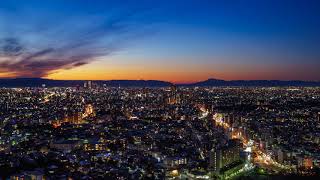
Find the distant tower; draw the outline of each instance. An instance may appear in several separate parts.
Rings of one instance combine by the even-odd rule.
[[[170,88],[170,93],[168,99],[168,104],[175,104],[180,103],[180,95],[178,94],[177,87],[174,85],[173,84]]]
[[[92,81],[88,81],[88,88],[91,89],[92,87]]]
[[[84,88],[88,88],[89,89],[93,88],[94,83],[93,85],[92,81],[87,81],[85,82],[84,83]]]

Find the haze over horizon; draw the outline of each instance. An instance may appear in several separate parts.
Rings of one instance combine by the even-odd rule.
[[[245,0],[241,1],[183,1],[161,1],[156,2],[146,1],[126,1],[122,3],[115,1],[97,1],[93,3],[83,0],[29,1],[5,0],[0,2],[0,78],[32,77],[65,80],[117,80],[122,79],[141,80],[161,80],[176,83],[185,83],[201,81],[211,78],[227,80],[297,80],[320,81],[320,20],[320,1],[289,0],[279,1],[274,0],[264,1]]]

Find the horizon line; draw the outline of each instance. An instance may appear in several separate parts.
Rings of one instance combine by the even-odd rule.
[[[252,79],[248,80],[242,79],[224,80],[225,79],[208,78],[204,80],[202,80],[187,82],[170,81],[155,79],[102,79],[98,80],[88,79],[55,79],[39,77],[0,77],[0,80],[4,80],[24,79],[41,79],[45,80],[64,81],[156,81],[167,82],[173,84],[190,84],[208,81],[209,80],[224,81],[228,82],[233,81],[279,81],[288,82],[292,81],[309,82],[320,82],[320,80],[289,80],[271,79]]]

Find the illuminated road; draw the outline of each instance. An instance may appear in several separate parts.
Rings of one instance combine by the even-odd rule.
[[[256,165],[264,169],[274,172],[286,171],[290,171],[291,167],[280,164],[271,158],[271,156],[262,151],[259,146],[258,147],[254,141],[255,140],[247,139],[244,137],[242,132],[231,127],[231,125],[224,121],[222,115],[218,115],[217,113],[213,115],[213,120],[216,126],[219,126],[224,128],[225,132],[231,132],[231,137],[229,137],[233,139],[237,139],[241,140],[244,149],[243,150],[248,153],[247,161],[248,159],[248,161],[243,168],[227,177],[223,177],[226,179],[229,179],[234,177],[241,173],[252,170],[255,166]],[[209,116],[209,112],[208,111],[204,109],[200,109],[201,113],[202,114],[198,117],[201,119],[205,119]],[[257,155],[253,158],[252,159],[252,154],[253,154]]]
[[[55,95],[55,93],[51,93],[46,95],[45,96],[43,99],[42,103],[46,103],[49,102],[51,97]]]
[[[240,139],[244,145],[245,151],[252,154],[256,154],[256,157],[251,160],[254,164],[266,169],[269,170],[275,171],[290,170],[292,167],[280,164],[271,158],[271,156],[265,153],[257,146],[255,146],[256,143],[252,140],[248,140],[243,137],[241,132],[234,132],[234,130],[228,123],[224,121],[222,116],[217,113],[213,115],[213,121],[215,122],[216,126],[220,126],[224,128],[226,132],[227,131],[231,131],[232,136],[230,137],[233,139]],[[252,157],[248,157],[249,161]]]

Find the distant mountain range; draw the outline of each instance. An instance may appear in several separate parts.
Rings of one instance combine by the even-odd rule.
[[[269,80],[236,80],[228,81],[216,79],[207,79],[209,80],[194,83],[182,84],[175,84],[178,86],[197,87],[204,87],[227,86],[263,86],[267,87],[280,86],[297,86],[311,87],[320,86],[320,81],[291,81]],[[39,78],[17,78],[13,79],[0,79],[0,87],[41,87],[44,83],[48,87],[70,87],[83,86],[86,81],[84,80],[55,80]],[[100,80],[96,81],[91,81],[101,86],[104,85],[111,87],[119,87],[117,86],[126,87],[167,87],[173,85],[172,83],[164,81],[150,80]]]
[[[228,81],[216,79],[209,79],[207,80],[190,84],[182,84],[185,86],[197,86],[201,87],[220,86],[263,86],[267,87],[284,86],[294,86],[301,87],[299,86],[306,87],[311,87],[320,86],[320,81],[292,81],[272,80],[234,80]]]

